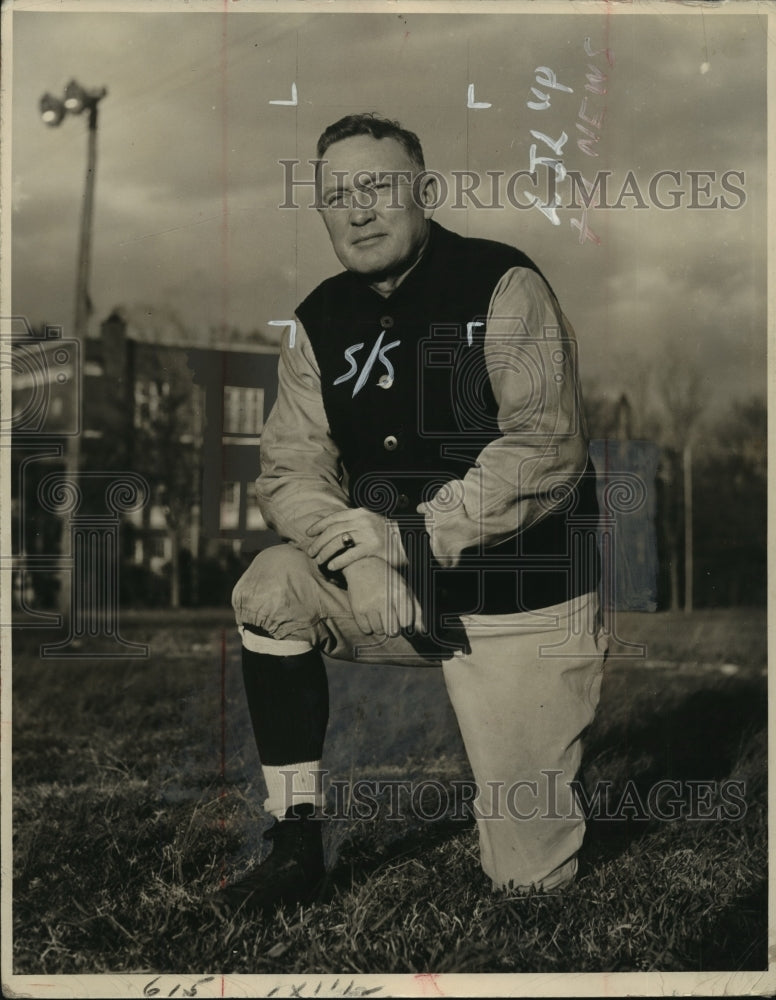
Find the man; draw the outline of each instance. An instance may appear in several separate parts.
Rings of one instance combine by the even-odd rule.
[[[285,542],[260,553],[235,587],[233,602],[242,637],[245,689],[268,793],[265,807],[275,818],[272,853],[253,874],[219,893],[220,906],[261,908],[313,898],[324,874],[321,832],[321,759],[328,716],[328,688],[322,653],[348,660],[413,665],[441,664],[478,788],[475,804],[483,868],[495,887],[554,889],[573,879],[584,824],[569,787],[580,765],[580,737],[596,708],[604,653],[598,622],[595,490],[579,403],[573,335],[549,286],[528,257],[505,244],[456,236],[431,220],[438,189],[415,135],[376,115],[351,115],[328,127],[318,142],[319,211],[344,272],[324,282],[298,307],[295,337],[281,345],[278,399],[263,433],[258,494],[265,519]]]

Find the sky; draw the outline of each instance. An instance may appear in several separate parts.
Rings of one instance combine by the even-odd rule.
[[[282,159],[300,158],[299,176],[309,180],[316,138],[327,124],[352,111],[377,110],[419,133],[429,165],[451,181],[452,171],[501,172],[503,207],[453,208],[450,198],[436,210],[437,221],[459,232],[510,242],[532,256],[550,281],[577,333],[583,383],[612,396],[643,394],[667,365],[696,365],[704,380],[708,416],[766,389],[766,17],[700,5],[651,4],[638,13],[622,5],[508,13],[422,13],[392,5],[389,12],[283,12],[246,3],[192,10],[184,2],[155,11],[14,10],[12,30],[12,314],[72,329],[77,238],[86,159],[86,121],[69,115],[57,129],[44,125],[37,106],[43,92],[59,95],[73,76],[84,86],[109,90],[100,105],[92,275],[92,334],[114,307],[123,305],[152,338],[176,326],[197,336],[218,325],[271,336],[319,281],[341,269],[304,188],[299,209],[279,209],[285,197]],[[557,143],[563,133],[562,165],[587,177],[609,170],[609,203],[616,201],[630,171],[646,205],[632,195],[588,213],[587,223],[597,239],[580,242],[579,210],[559,207],[556,226],[537,208],[517,209],[503,195],[507,177],[528,168],[532,143],[538,156],[554,155],[535,131]],[[669,169],[681,176],[660,181],[657,197],[670,204],[670,189],[683,191],[679,208],[659,208],[649,197],[650,178]],[[717,198],[717,208],[691,208],[691,170],[714,173],[696,202]],[[593,133],[587,151],[579,147],[580,125]],[[540,192],[553,169],[539,164]],[[569,178],[556,188],[568,201]],[[739,193],[723,190],[722,175]]]

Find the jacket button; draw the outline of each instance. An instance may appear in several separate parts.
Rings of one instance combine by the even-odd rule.
[[[391,329],[394,325],[394,321],[392,317],[388,315],[381,317],[380,322],[382,326],[386,329]]]
[[[393,435],[389,435],[385,437],[383,444],[384,448],[388,451],[394,451],[398,446],[398,442],[397,438]]]
[[[398,507],[401,509],[407,509],[409,505],[409,497],[405,494],[400,494],[398,498]]]

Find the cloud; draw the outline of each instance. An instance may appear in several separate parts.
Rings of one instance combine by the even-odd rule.
[[[549,152],[531,129],[556,139],[565,131],[564,161],[569,168],[613,170],[615,190],[631,168],[644,186],[658,169],[744,169],[749,202],[740,211],[593,211],[589,219],[602,244],[580,246],[566,210],[555,228],[537,211],[455,212],[444,206],[437,217],[454,229],[515,243],[539,261],[580,333],[583,368],[620,378],[613,356],[659,359],[665,337],[679,336],[696,346],[719,394],[741,390],[764,371],[765,177],[765,43],[761,20],[751,15],[667,14],[663,5],[654,15],[542,14],[282,14],[16,13],[14,17],[14,174],[22,194],[14,214],[14,309],[56,321],[72,300],[78,218],[83,186],[85,147],[84,123],[66,120],[58,130],[42,127],[35,108],[43,90],[58,92],[76,68],[83,84],[109,87],[100,115],[92,297],[105,314],[117,302],[169,303],[192,326],[224,321],[247,329],[287,315],[316,282],[339,268],[314,211],[278,212],[283,193],[279,158],[296,156],[306,164],[321,128],[344,112],[374,108],[398,117],[422,136],[429,164],[442,169],[527,170],[531,144]],[[538,66],[548,66],[573,93],[552,89],[550,108],[538,111],[527,107]],[[590,114],[603,114],[594,158],[577,145],[583,98]],[[586,89],[591,63],[606,74],[603,94]],[[471,82],[490,110],[467,110],[466,89]],[[595,48],[612,47],[616,65],[585,53],[586,36]],[[289,95],[292,82],[299,88],[297,108],[268,104]]]

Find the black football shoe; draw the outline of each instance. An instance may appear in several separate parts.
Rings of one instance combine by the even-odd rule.
[[[326,882],[322,840],[322,820],[316,816],[314,805],[305,803],[288,808],[283,821],[276,821],[262,836],[274,842],[271,853],[254,871],[211,896],[209,902],[219,916],[231,917],[238,913],[265,913],[282,904],[295,905],[299,903],[308,904],[322,897]]]

